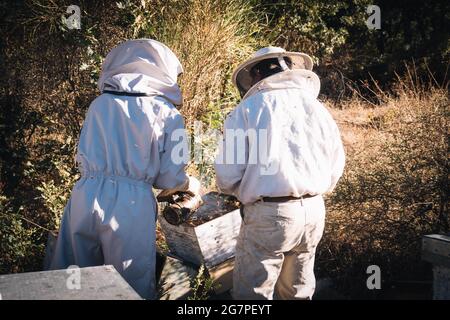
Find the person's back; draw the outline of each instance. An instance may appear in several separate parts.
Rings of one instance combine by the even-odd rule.
[[[176,83],[177,77],[183,70],[175,55],[164,45],[155,40],[130,40],[113,49],[106,57],[99,82],[99,88],[102,94],[91,103],[80,136],[76,160],[82,176],[73,188],[71,197],[65,209],[55,252],[50,269],[61,269],[73,265],[84,267],[111,263],[132,287],[144,298],[153,298],[156,292],[155,285],[156,236],[155,231],[157,204],[151,188],[186,190],[189,185],[189,179],[184,171],[186,163],[182,161],[172,162],[171,152],[178,141],[173,141],[171,135],[178,128],[184,133],[183,118],[173,105],[181,103],[181,92]]]
[[[323,233],[325,218],[325,209],[322,194],[332,191],[343,171],[345,159],[342,143],[336,123],[326,109],[317,99],[320,87],[320,79],[312,71],[312,59],[303,53],[288,52],[278,47],[269,47],[258,50],[251,58],[240,65],[233,74],[233,80],[244,99],[226,119],[223,141],[215,163],[217,185],[222,192],[235,195],[243,204],[241,208],[242,222],[236,246],[235,265],[233,273],[233,294],[235,299],[311,299],[315,289],[314,266],[315,251]]]
[[[218,176],[218,186],[226,192],[235,194],[245,204],[252,203],[264,197],[292,196],[299,197],[305,194],[317,195],[325,193],[333,189],[342,172],[344,158],[338,156],[342,149],[342,145],[339,132],[336,124],[327,110],[316,98],[307,84],[293,86],[283,89],[273,89],[264,86],[263,80],[259,91],[243,100],[229,116],[225,125],[226,129],[239,128],[245,128],[250,137],[254,131],[256,139],[248,139],[245,147],[248,151],[244,172],[238,166],[216,165]],[[272,77],[267,79],[271,87],[276,83],[282,83],[291,78],[298,78],[303,75],[298,71],[286,71],[277,78]],[[235,157],[246,151],[237,143],[234,147]],[[234,173],[239,181],[238,185],[228,178]],[[219,158],[224,164],[226,161],[226,151]],[[221,170],[226,170],[226,179],[222,179]]]
[[[170,150],[169,144],[173,143],[167,135],[178,129],[184,130],[182,117],[177,109],[163,97],[157,96],[118,96],[113,94],[105,93],[94,100],[88,111],[80,137],[76,159],[79,168],[83,175],[90,176],[101,175],[128,178],[153,185],[160,189],[165,189],[185,183],[185,176],[183,172],[183,166],[169,170],[170,177],[160,176],[160,166],[166,167],[173,164],[168,157],[161,164],[161,158],[165,147]]]

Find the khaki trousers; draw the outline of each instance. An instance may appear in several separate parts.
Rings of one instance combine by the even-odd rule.
[[[238,299],[311,299],[315,289],[314,263],[316,249],[323,233],[325,218],[325,208],[322,196],[317,196],[312,198],[281,203],[264,202],[260,201],[244,207],[244,216],[236,246],[235,267],[233,275],[233,298]]]
[[[79,180],[73,189],[70,200],[66,206],[63,216],[56,246],[50,269],[64,269],[72,265],[80,267],[86,267],[107,264],[113,265],[121,275],[140,296],[146,299],[154,299],[156,294],[155,281],[156,243],[155,237],[156,203],[151,191],[151,185],[140,186],[138,182],[122,177],[108,177],[97,176],[91,178],[86,177]]]

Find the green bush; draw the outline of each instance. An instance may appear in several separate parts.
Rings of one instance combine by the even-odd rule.
[[[11,203],[4,196],[0,196],[0,254],[1,258],[0,265],[0,273],[22,272],[30,268],[35,268],[41,263],[42,255],[44,248],[43,244],[39,240],[42,236],[42,231],[37,227],[25,219],[21,213],[21,207],[17,212],[11,207]]]
[[[305,52],[313,56],[317,65],[316,70],[322,77],[322,94],[333,99],[351,95],[351,91],[346,86],[354,81],[358,87],[361,80],[367,80],[373,77],[381,82],[384,89],[390,89],[391,84],[396,81],[396,73],[404,74],[403,62],[415,62],[420,77],[428,77],[430,68],[440,85],[447,79],[447,71],[450,60],[450,32],[448,27],[450,20],[450,3],[444,0],[429,2],[405,0],[395,1],[382,0],[374,2],[366,0],[336,1],[325,1],[309,0],[301,1],[291,0],[285,1],[261,0],[259,6],[261,13],[269,17],[271,30],[270,34],[273,42],[290,50]],[[366,11],[368,5],[379,5],[381,12],[381,30],[369,30],[365,23],[369,15]],[[365,91],[365,95],[372,95],[371,91]]]

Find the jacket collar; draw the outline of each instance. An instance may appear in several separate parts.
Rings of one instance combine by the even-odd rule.
[[[309,92],[316,98],[317,98],[320,91],[320,80],[318,76],[313,72],[308,70],[300,69],[290,70],[284,71],[268,77],[260,81],[250,88],[243,98],[243,100],[261,91],[296,88],[303,89]]]

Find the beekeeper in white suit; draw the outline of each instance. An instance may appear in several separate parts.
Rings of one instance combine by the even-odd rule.
[[[244,98],[227,118],[225,124],[224,137],[215,165],[218,186],[224,193],[233,194],[244,204],[243,221],[237,242],[233,286],[233,296],[237,299],[310,299],[315,291],[314,262],[316,248],[322,236],[325,218],[325,210],[322,194],[332,191],[343,172],[345,157],[338,127],[327,110],[317,99],[320,87],[319,77],[312,71],[313,62],[309,56],[301,53],[289,52],[277,47],[267,47],[256,52],[251,59],[241,64],[233,74],[233,81]],[[238,136],[245,132],[245,139]]]
[[[183,118],[175,106],[181,104],[183,98],[176,79],[183,70],[175,54],[163,44],[154,40],[143,39],[126,41],[115,48],[108,54],[103,64],[98,86],[102,94],[93,101],[89,108],[79,139],[76,161],[82,176],[74,187],[63,216],[55,253],[51,265],[52,269],[66,268],[71,265],[83,267],[107,264],[112,264],[130,285],[144,298],[155,298],[155,228],[157,204],[151,188],[185,191],[195,194],[199,192],[199,182],[193,178],[188,178],[185,172],[186,156],[177,152],[171,153],[177,144],[179,150],[187,150],[187,145],[180,149],[180,144],[186,143]]]

